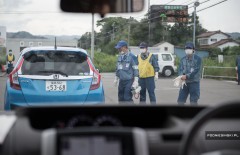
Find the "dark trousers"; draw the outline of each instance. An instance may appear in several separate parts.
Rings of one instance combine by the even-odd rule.
[[[133,103],[131,88],[132,84],[133,84],[133,80],[121,80],[119,81],[118,92],[118,99],[120,104]]]
[[[14,67],[12,63],[8,63],[7,72],[9,75],[11,73]]]
[[[178,100],[177,101],[179,105],[184,105],[184,103],[186,103],[187,98],[190,93],[190,104],[193,105],[197,105],[198,100],[200,96],[200,82],[193,82],[191,83],[186,83],[188,84],[184,85],[183,89],[181,88],[180,88]]]
[[[155,84],[154,77],[150,77],[146,78],[140,78],[139,81],[139,85],[141,86],[140,97],[140,104],[146,104],[146,90],[148,90],[149,97],[150,99],[150,103],[152,104],[156,104],[156,99],[154,89],[155,91]]]

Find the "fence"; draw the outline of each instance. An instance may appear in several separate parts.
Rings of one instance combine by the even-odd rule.
[[[236,79],[236,72],[235,67],[227,67],[211,66],[204,66],[202,72],[202,78],[207,77],[214,78],[229,79]]]

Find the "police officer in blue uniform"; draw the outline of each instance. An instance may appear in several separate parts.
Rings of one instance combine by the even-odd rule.
[[[183,88],[180,88],[178,100],[177,101],[179,105],[183,105],[186,101],[189,94],[190,94],[190,104],[193,105],[197,105],[198,100],[200,96],[200,82],[201,72],[202,62],[201,58],[194,53],[194,47],[193,43],[189,42],[185,44],[185,48],[186,56],[181,59],[179,67],[179,75],[183,76],[181,78],[181,79],[186,81],[186,85],[183,86]]]
[[[118,97],[119,103],[133,103],[132,94],[131,90],[138,87],[138,76],[139,76],[137,60],[136,56],[131,53],[128,48],[126,41],[120,40],[115,47],[119,51],[119,55],[117,61],[116,72],[116,76],[114,82],[116,86],[119,80],[118,91]]]

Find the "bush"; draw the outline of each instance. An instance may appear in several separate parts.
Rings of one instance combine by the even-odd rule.
[[[216,57],[220,54],[218,53],[221,53],[221,49],[219,48],[212,48],[208,49],[209,53],[209,57],[214,58],[212,57]]]
[[[218,62],[217,58],[207,58],[203,59],[203,66],[209,66],[226,67],[235,67],[235,64],[236,56],[224,56],[224,62],[222,63],[218,63]],[[236,76],[236,72],[235,68],[205,68],[204,75],[219,76],[235,77]]]
[[[0,47],[0,65],[5,65],[6,63],[6,48],[4,47]]]
[[[6,64],[6,60],[5,56],[1,56],[0,59],[0,65],[5,65]]]
[[[94,63],[96,68],[100,70],[100,72],[114,72],[116,69],[116,65],[117,57],[115,56],[110,55],[100,52],[95,52],[94,59]]]

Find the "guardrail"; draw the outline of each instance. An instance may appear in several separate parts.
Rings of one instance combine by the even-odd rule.
[[[212,66],[204,66],[202,72],[202,79],[205,77],[211,77],[216,78],[214,77],[219,78],[225,78],[232,79],[236,79],[236,76],[229,76],[230,75],[225,76],[227,75],[206,75],[208,74],[204,75],[206,71],[206,70],[210,68],[211,69],[234,69],[235,72],[237,72],[235,71],[235,67],[226,67]],[[237,74],[235,73],[235,75]],[[234,72],[233,74],[234,75]]]

